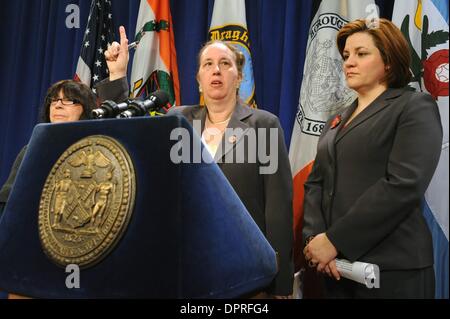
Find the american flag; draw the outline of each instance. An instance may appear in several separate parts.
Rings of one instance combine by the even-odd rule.
[[[104,53],[107,47],[115,40],[111,6],[111,0],[92,0],[88,21],[82,44],[81,51],[76,70],[75,79],[84,83],[92,88],[100,81],[109,76],[107,65],[105,60]]]

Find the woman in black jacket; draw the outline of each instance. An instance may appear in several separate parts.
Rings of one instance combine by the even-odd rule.
[[[307,240],[304,255],[310,266],[331,277],[325,280],[325,294],[331,298],[434,298],[433,248],[430,232],[422,214],[421,203],[439,160],[442,138],[442,128],[437,104],[430,95],[411,91],[407,86],[410,80],[410,56],[408,44],[401,32],[392,22],[381,18],[375,25],[367,25],[365,20],[357,20],[347,24],[339,32],[337,38],[338,49],[344,60],[344,70],[348,86],[357,92],[357,98],[354,103],[341,113],[334,116],[327,122],[318,143],[317,153],[312,171],[305,185],[304,222],[303,235]],[[380,269],[380,289],[370,289],[358,283],[341,278],[336,266],[336,257],[377,264]]]

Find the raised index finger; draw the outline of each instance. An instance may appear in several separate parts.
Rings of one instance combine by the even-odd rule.
[[[120,45],[122,49],[128,48],[128,40],[124,26],[120,26],[119,28],[120,38]]]

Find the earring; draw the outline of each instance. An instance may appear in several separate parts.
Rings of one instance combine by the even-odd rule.
[[[199,88],[199,92],[202,93],[202,89],[200,85]]]

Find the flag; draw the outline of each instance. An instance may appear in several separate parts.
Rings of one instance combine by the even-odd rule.
[[[392,20],[401,29],[411,47],[413,79],[410,86],[430,94],[436,99],[440,112],[443,130],[442,152],[438,166],[430,184],[425,194],[424,209],[424,214],[430,228],[433,239],[434,265],[436,277],[436,298],[449,298],[449,169],[448,165],[449,161],[449,52],[449,23],[448,16],[449,0],[395,0]]]
[[[245,104],[256,107],[255,96],[255,86],[253,74],[252,57],[251,57],[249,33],[247,28],[246,15],[245,0],[215,0],[213,10],[212,18],[208,36],[210,40],[219,40],[229,42],[236,46],[245,56],[245,63],[243,72],[244,77],[239,88],[239,97]]]
[[[294,125],[289,152],[289,156],[294,180],[293,204],[294,224],[294,254],[295,272],[299,271],[304,267],[302,234],[303,214],[304,184],[311,170],[316,153],[316,149],[319,137],[327,119],[333,114],[338,112],[352,103],[356,97],[355,93],[346,86],[343,70],[343,62],[336,45],[336,38],[338,30],[346,23],[359,18],[370,19],[378,17],[378,11],[372,0],[349,0],[343,1],[329,0],[315,1],[310,27],[300,95],[298,111]]]
[[[104,56],[104,52],[107,48],[114,40],[114,29],[112,17],[111,1],[107,0],[93,0],[91,3],[88,21],[83,39],[80,56],[78,62],[75,76],[75,80],[81,81],[92,88],[100,81],[109,77],[106,61]]]
[[[131,76],[131,90],[130,94],[132,98],[146,98],[155,91],[160,89],[168,93],[170,105],[180,105],[180,91],[174,33],[169,0],[141,0],[137,21],[135,41],[139,41],[133,60]]]

